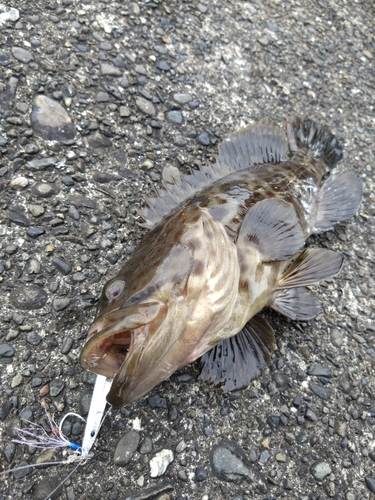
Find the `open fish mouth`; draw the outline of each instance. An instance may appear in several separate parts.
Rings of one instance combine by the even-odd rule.
[[[134,343],[134,338],[141,329],[135,330],[125,330],[118,333],[111,334],[103,339],[98,339],[97,342],[91,342],[92,347],[86,356],[84,355],[81,360],[86,368],[99,374],[111,378],[113,378],[117,372],[122,366]]]
[[[156,333],[166,314],[167,307],[162,303],[156,302],[139,305],[135,305],[115,311],[94,322],[89,331],[86,343],[81,353],[80,360],[83,367],[96,373],[113,379],[129,360],[134,352],[137,351],[137,360],[146,346],[149,339]]]

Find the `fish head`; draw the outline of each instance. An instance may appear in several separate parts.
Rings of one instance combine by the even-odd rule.
[[[161,227],[148,233],[136,251],[117,276],[105,285],[99,303],[97,316],[89,330],[88,337],[79,359],[84,368],[114,379],[107,397],[108,402],[116,408],[132,403],[144,395],[179,368],[193,361],[208,349],[214,335],[229,320],[235,299],[235,284],[239,271],[233,243],[229,242],[223,227],[216,228],[215,222],[199,210],[194,209],[190,213],[186,210],[183,217],[174,216]],[[237,266],[234,271],[229,266]]]
[[[145,277],[140,270],[143,263],[139,262],[138,272],[129,273],[127,268],[133,269],[133,259],[123,269],[120,275],[108,282],[104,288],[98,306],[97,316],[89,330],[87,340],[80,357],[81,364],[87,369],[114,379],[108,399],[111,404],[118,407],[133,401],[149,390],[147,386],[143,392],[142,375],[151,371],[153,366],[163,356],[163,350],[168,350],[168,339],[172,340],[178,336],[183,328],[184,308],[186,309],[186,286],[191,270],[192,258],[188,249],[182,245],[176,244],[163,249],[163,257],[153,249],[147,263],[149,270]],[[124,278],[129,275],[129,282]],[[118,396],[120,388],[122,396]],[[173,334],[169,331],[174,328]],[[139,286],[135,286],[138,280]]]

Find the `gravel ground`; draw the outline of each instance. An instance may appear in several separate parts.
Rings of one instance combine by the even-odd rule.
[[[53,497],[65,499],[206,499],[375,499],[374,300],[374,111],[375,11],[372,1],[270,0],[174,1],[10,0],[6,3],[18,10],[0,10],[1,33],[0,60],[0,197],[1,219],[0,277],[2,304],[0,312],[0,395],[1,467],[5,469],[64,456],[60,453],[41,452],[10,442],[22,418],[47,426],[41,400],[46,401],[57,423],[69,410],[86,415],[95,376],[81,369],[78,359],[102,286],[143,238],[136,209],[143,206],[142,196],[160,185],[162,166],[174,165],[182,171],[213,159],[220,140],[239,127],[268,115],[280,122],[287,113],[305,114],[330,127],[344,145],[344,165],[356,169],[366,188],[359,215],[331,232],[310,239],[310,244],[325,246],[345,255],[345,264],[340,276],[315,288],[323,304],[323,311],[313,322],[291,322],[273,313],[265,313],[277,333],[277,348],[269,369],[246,391],[224,396],[205,387],[198,379],[199,363],[185,368],[137,403],[111,414],[105,421],[94,449],[94,457],[78,469]],[[73,465],[19,471],[0,478],[0,498],[43,500],[72,469]],[[74,418],[65,422],[64,429],[70,440],[81,441],[83,424]]]

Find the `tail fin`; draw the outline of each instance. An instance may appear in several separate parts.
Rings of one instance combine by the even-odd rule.
[[[332,135],[326,126],[319,127],[316,122],[308,118],[301,118],[294,116],[286,118],[287,126],[287,132],[290,150],[293,152],[300,150],[307,150],[309,154],[315,158],[322,160],[330,170],[342,159],[343,153],[338,141],[334,135]]]

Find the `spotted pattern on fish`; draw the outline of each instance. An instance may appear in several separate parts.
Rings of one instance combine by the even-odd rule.
[[[98,307],[97,317],[91,327],[79,360],[86,369],[114,378],[107,400],[115,406],[129,404],[141,397],[176,370],[200,357],[202,365],[201,379],[227,392],[245,387],[267,366],[275,344],[272,328],[259,313],[264,307],[270,307],[292,319],[310,319],[320,312],[319,300],[305,287],[338,274],[341,268],[343,257],[326,249],[303,249],[306,239],[312,234],[328,230],[336,223],[352,217],[358,209],[362,194],[362,184],[353,171],[337,172],[324,179],[342,158],[342,151],[336,138],[324,127],[319,127],[313,120],[290,117],[286,123],[286,130],[268,119],[247,127],[228,137],[220,146],[216,162],[184,175],[169,166],[163,174],[164,190],[157,190],[158,198],[145,198],[149,208],[140,212],[149,232],[116,277],[105,285]]]

